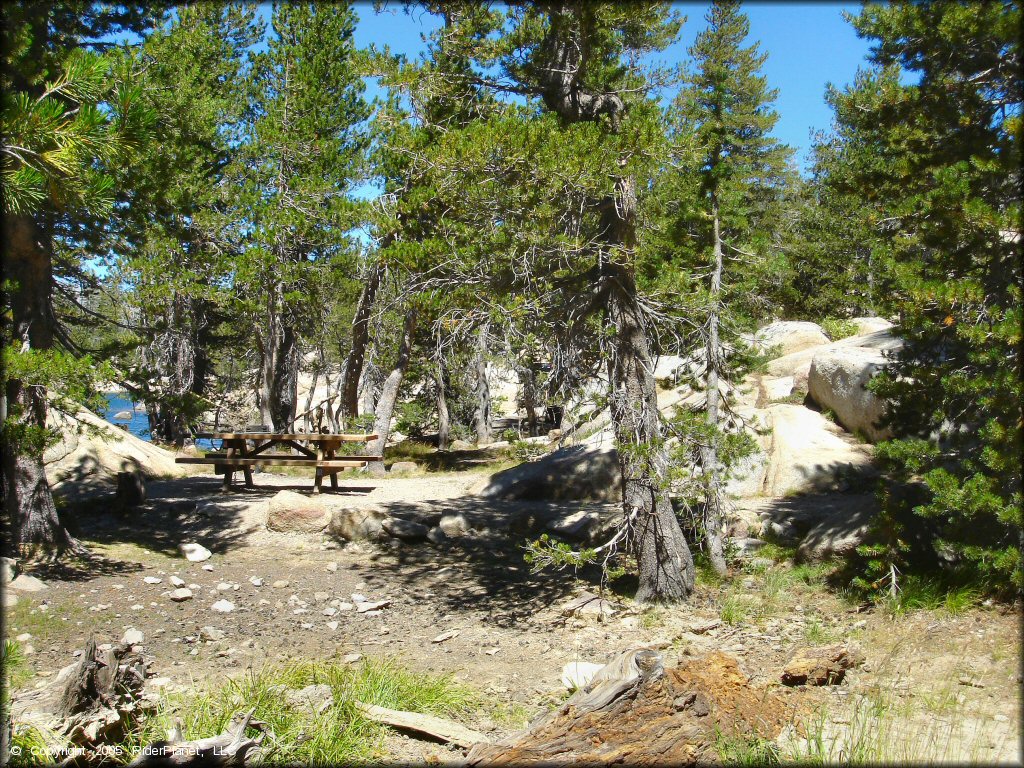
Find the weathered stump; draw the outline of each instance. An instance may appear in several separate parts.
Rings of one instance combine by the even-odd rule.
[[[785,704],[773,694],[751,688],[734,658],[718,652],[664,671],[659,653],[644,649],[628,651],[597,673],[593,681],[557,710],[536,720],[528,729],[496,744],[478,744],[468,753],[467,765],[540,765],[623,764],[643,766],[700,764],[721,762],[715,747],[720,738],[775,738],[789,720]]]
[[[140,471],[117,472],[117,481],[116,502],[119,507],[124,510],[132,508],[146,501],[146,490],[143,476]]]

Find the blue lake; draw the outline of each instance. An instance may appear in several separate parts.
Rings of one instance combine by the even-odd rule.
[[[143,403],[137,404],[126,398],[125,393],[106,393],[108,406],[104,415],[107,421],[116,424],[127,424],[129,431],[143,440],[150,441],[148,418]],[[131,420],[116,419],[115,415],[125,411],[132,412]]]

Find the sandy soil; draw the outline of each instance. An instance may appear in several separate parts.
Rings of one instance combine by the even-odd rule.
[[[149,484],[149,502],[125,517],[110,511],[110,495],[81,506],[77,519],[80,533],[103,560],[88,570],[64,567],[34,572],[48,584],[46,591],[20,595],[19,605],[7,612],[6,635],[30,634],[31,663],[42,683],[67,663],[92,633],[101,642],[118,641],[127,628],[141,629],[155,676],[168,678],[166,688],[209,687],[248,669],[296,658],[330,658],[352,653],[394,656],[413,669],[450,674],[530,716],[563,700],[562,665],[577,660],[602,662],[629,646],[652,644],[663,649],[668,667],[680,658],[718,649],[735,655],[754,684],[776,687],[783,665],[796,648],[808,645],[812,623],[832,641],[853,640],[863,647],[868,661],[841,686],[811,690],[779,689],[805,713],[826,705],[832,714],[852,710],[848,703],[886,696],[893,712],[904,712],[910,738],[923,738],[920,717],[932,724],[954,716],[958,727],[982,732],[961,740],[980,760],[1020,760],[1020,629],[1017,616],[1005,608],[978,608],[956,617],[937,612],[920,612],[894,620],[882,611],[852,606],[823,590],[783,595],[774,614],[755,622],[718,623],[726,588],[701,586],[688,606],[642,611],[623,595],[609,594],[618,612],[604,621],[564,617],[558,608],[584,588],[596,589],[595,574],[532,573],[523,559],[522,537],[468,536],[441,545],[345,545],[321,535],[272,533],[265,529],[265,500],[282,488],[309,492],[308,478],[257,474],[257,488],[221,496],[218,478],[210,474]],[[465,494],[482,476],[469,472],[405,478],[345,478],[342,491],[322,495],[325,506],[430,501],[436,509],[472,510],[480,501]],[[396,736],[389,746],[400,759],[433,759],[445,751],[436,745]],[[179,542],[198,541],[215,553],[207,563],[189,563],[176,551]],[[343,609],[355,594],[390,603],[373,616]],[[195,586],[193,599],[178,603],[168,599],[172,574]],[[482,718],[469,724],[498,738],[512,726]],[[741,581],[756,602],[761,578],[740,574],[732,589]],[[199,630],[209,625],[226,633],[222,640],[202,641]],[[833,714],[829,734],[842,741],[843,716]],[[210,607],[223,598],[235,604],[232,613],[217,613]],[[448,629],[459,633],[444,642],[432,641]]]

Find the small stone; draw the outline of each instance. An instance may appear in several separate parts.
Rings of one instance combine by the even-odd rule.
[[[277,580],[272,583],[272,587],[278,589],[282,589],[287,588],[291,583],[287,580]]]
[[[23,643],[28,641],[32,639],[32,635],[29,633],[23,633],[16,636],[16,640]]]
[[[333,631],[337,629],[339,625],[339,621],[331,621],[326,623],[326,626]]]
[[[216,602],[211,606],[211,610],[221,613],[230,613],[235,609],[235,605],[231,602],[227,600],[221,600]]]
[[[337,615],[338,609],[334,607],[328,607],[323,610],[323,615],[328,616],[332,616]]]
[[[36,651],[33,645],[29,644],[26,644],[23,649],[23,653],[26,655],[33,655]]]
[[[130,610],[136,611],[139,610],[144,610],[145,606],[141,604],[132,604],[134,605],[130,606]]]
[[[226,636],[226,632],[211,626],[205,626],[200,629],[199,635],[201,639],[208,641],[216,641],[224,639]]]
[[[217,591],[229,591],[233,589],[233,584],[225,582],[219,582],[216,588]]]
[[[339,566],[337,562],[334,561],[327,563],[326,570],[330,572],[336,572]]]
[[[430,643],[439,643],[444,642],[453,638],[457,636],[461,633],[460,630],[448,630],[443,632],[432,639]]]
[[[193,542],[180,545],[180,549],[188,561],[193,562],[201,562],[209,559],[213,555],[210,551],[201,545]]]
[[[8,585],[11,589],[23,592],[28,592],[32,593],[44,591],[49,587],[41,580],[28,574],[21,573],[12,580]]]
[[[496,654],[500,651],[500,648],[495,647],[497,648],[492,648],[485,651],[486,656],[487,655],[492,656]]]
[[[186,583],[184,580],[177,576],[170,576],[169,581],[171,585],[177,588],[184,587]]]
[[[254,586],[258,587],[263,585],[263,579],[254,576],[249,578],[249,582]]]
[[[147,576],[142,580],[147,584],[159,584],[163,581],[160,578],[152,576]]]
[[[362,659],[361,654],[357,653],[349,653],[344,656],[342,660],[343,664],[352,664],[357,662]]]
[[[134,628],[129,628],[122,636],[121,642],[130,645],[134,645],[143,644],[145,637],[143,632]]]
[[[169,596],[172,601],[179,602],[191,599],[193,596],[193,591],[188,588],[179,588],[170,592]]]
[[[209,564],[207,564],[202,566],[203,571],[212,572],[214,569],[213,565]]]
[[[352,601],[355,603],[359,603],[366,602],[367,598],[363,595],[359,593],[353,593],[351,596]]]
[[[330,594],[326,592],[318,591],[314,593],[314,601],[319,603],[326,602],[330,599]]]
[[[349,611],[353,609],[354,605],[348,602],[341,602],[337,605],[338,611]]]

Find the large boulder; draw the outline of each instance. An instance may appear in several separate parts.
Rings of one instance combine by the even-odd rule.
[[[330,517],[318,500],[293,491],[283,490],[270,499],[268,507],[267,528],[278,532],[302,532],[317,533],[323,531],[330,521]]]
[[[44,460],[47,478],[51,485],[57,487],[66,482],[106,482],[114,480],[120,472],[138,472],[146,478],[175,477],[186,475],[185,466],[175,464],[173,453],[141,439],[84,409],[72,415],[51,408],[49,415],[49,425],[60,432],[62,439],[44,452]]]
[[[882,331],[887,331],[894,326],[890,321],[880,317],[858,317],[852,318],[848,321],[855,326],[857,335],[863,335],[876,333]]]
[[[765,326],[758,330],[754,337],[755,345],[762,350],[778,348],[780,356],[828,344],[830,340],[821,327],[815,323],[804,321],[776,321]]]
[[[809,387],[809,374],[813,359],[817,354],[834,349],[860,348],[880,351],[899,349],[903,344],[903,340],[891,334],[891,326],[859,335],[848,337],[824,346],[817,346],[786,354],[767,363],[766,370],[770,377],[794,377],[794,391],[807,392]]]
[[[621,501],[621,478],[616,450],[610,447],[572,446],[555,451],[537,460],[524,463],[494,474],[479,492],[480,496],[499,499],[602,501]]]
[[[868,348],[847,347],[822,350],[813,357],[808,380],[808,394],[821,408],[831,410],[839,422],[849,431],[861,435],[872,443],[891,437],[891,430],[877,425],[886,413],[885,401],[867,389],[867,385],[874,376],[886,366],[888,360],[882,351]]]
[[[817,412],[799,405],[777,404],[766,409],[771,419],[771,443],[761,491],[764,496],[781,497],[790,494],[833,490],[844,491],[864,479],[876,476],[877,472],[872,463],[870,447],[857,443],[839,427]]]
[[[328,527],[328,532],[333,536],[350,541],[371,540],[379,540],[388,538],[388,534],[382,527],[383,521],[390,517],[387,513],[376,507],[357,507],[351,508],[334,509]]]

